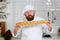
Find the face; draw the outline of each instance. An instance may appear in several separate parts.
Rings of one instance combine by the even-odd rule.
[[[34,10],[29,10],[24,13],[24,14],[27,20],[33,20],[35,15],[35,14]]]

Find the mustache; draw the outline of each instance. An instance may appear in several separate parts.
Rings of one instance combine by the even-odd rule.
[[[29,15],[27,16],[31,16],[33,15]]]

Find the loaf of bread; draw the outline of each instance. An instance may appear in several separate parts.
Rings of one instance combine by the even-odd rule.
[[[50,21],[46,20],[40,20],[38,21],[30,21],[20,22],[16,23],[16,26],[21,26],[19,27],[27,26],[31,26],[41,24],[45,24]]]

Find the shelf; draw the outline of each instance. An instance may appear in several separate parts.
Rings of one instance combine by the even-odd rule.
[[[7,7],[5,6],[9,3],[5,2],[0,2],[0,8],[5,7]]]
[[[8,13],[0,13],[1,16],[8,15]]]
[[[0,8],[5,7],[7,6],[5,5],[0,5]]]
[[[6,2],[0,2],[0,5],[5,5],[9,3]]]

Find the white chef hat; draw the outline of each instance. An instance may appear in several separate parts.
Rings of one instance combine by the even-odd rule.
[[[26,11],[30,10],[34,10],[34,7],[32,5],[29,5],[25,6],[25,7],[23,11],[23,15]]]

